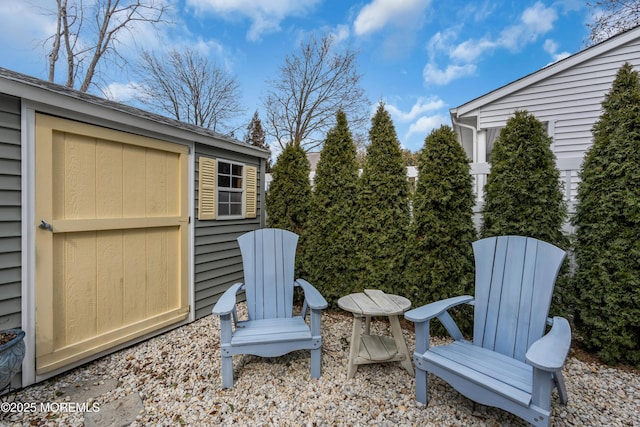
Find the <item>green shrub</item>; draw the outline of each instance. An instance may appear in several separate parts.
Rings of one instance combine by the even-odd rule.
[[[288,144],[278,157],[272,172],[273,179],[266,197],[267,223],[269,227],[286,229],[301,235],[308,216],[310,206],[311,188],[309,180],[310,166],[304,150],[297,144]]]
[[[554,154],[551,149],[552,139],[548,136],[542,123],[526,111],[517,111],[501,131],[491,154],[491,170],[485,186],[485,202],[481,232],[482,237],[502,235],[520,235],[537,238],[567,250],[569,249],[569,240],[562,230],[567,215],[567,211]],[[570,317],[572,312],[571,302],[573,298],[570,284],[569,261],[566,260],[557,279],[550,314]]]
[[[334,305],[338,298],[353,291],[354,287],[353,266],[355,251],[354,221],[358,171],[356,156],[356,148],[349,130],[345,113],[340,110],[337,114],[337,125],[329,131],[325,139],[315,174],[311,208],[308,223],[305,229],[303,268],[310,282],[320,291],[330,304]]]
[[[468,159],[452,128],[448,126],[444,126],[432,132],[425,140],[424,149],[419,153],[417,185],[413,200],[413,216],[408,241],[409,263],[406,273],[406,282],[411,288],[411,301],[415,307],[431,302],[459,295],[474,294],[474,272],[472,244],[477,237],[473,221],[474,197]],[[456,320],[463,330],[470,331],[471,320],[469,311],[466,316],[457,316]]]
[[[362,174],[358,182],[358,212],[355,218],[357,233],[357,292],[366,288],[379,289],[388,293],[408,294],[402,275],[406,265],[406,242],[409,220],[408,194],[409,190],[402,153],[390,115],[381,103],[372,120],[372,126],[369,133],[370,141]]]
[[[518,111],[507,123],[496,140],[491,155],[491,170],[485,186],[485,203],[483,211],[482,237],[502,235],[520,235],[532,237],[566,248],[568,242],[561,229],[566,217],[566,208],[554,155],[550,147],[552,141],[541,123],[532,115],[524,111]]]
[[[581,171],[577,197],[578,201],[573,222],[576,227],[576,259],[577,267],[574,280],[577,296],[575,322],[586,346],[607,363],[629,363],[640,367],[640,78],[628,63],[619,70],[611,90],[603,102],[603,114],[593,128],[593,145],[586,155]]]

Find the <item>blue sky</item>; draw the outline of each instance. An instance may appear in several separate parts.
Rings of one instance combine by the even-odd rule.
[[[510,1],[492,0],[366,0],[358,1],[324,0],[155,0],[172,4],[171,23],[153,28],[140,24],[132,34],[121,39],[120,52],[133,63],[140,47],[160,53],[165,49],[190,47],[207,56],[235,76],[240,85],[245,113],[237,122],[242,127],[236,136],[243,138],[245,127],[256,109],[264,117],[261,101],[267,90],[266,80],[275,78],[285,55],[293,53],[310,33],[332,33],[339,44],[359,51],[358,68],[373,111],[380,100],[384,101],[393,119],[401,145],[413,151],[420,149],[431,130],[443,124],[450,124],[449,110],[583,49],[588,36],[587,24],[592,18],[584,0],[514,0]],[[55,18],[51,13],[55,0],[3,0],[0,4],[0,66],[45,79],[47,74],[46,38],[53,34]],[[112,65],[104,68],[102,87],[115,100],[125,101],[131,97],[131,86],[134,76],[121,67]]]

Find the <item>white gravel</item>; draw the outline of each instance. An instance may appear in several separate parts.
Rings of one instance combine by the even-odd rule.
[[[81,384],[103,385],[102,393],[87,403],[104,407],[136,392],[144,406],[131,426],[163,425],[338,426],[460,426],[524,426],[528,424],[504,411],[475,404],[435,377],[429,376],[429,405],[425,407],[414,400],[414,380],[397,362],[360,366],[354,378],[348,381],[345,374],[353,319],[349,313],[328,311],[322,314],[323,346],[322,375],[320,379],[309,379],[309,351],[300,351],[272,359],[246,356],[234,356],[234,388],[221,389],[218,319],[209,316],[46,381],[23,389],[2,399],[25,404],[38,404],[44,402],[69,402],[68,389]],[[571,355],[564,368],[569,398],[568,406],[560,405],[555,392],[552,402],[552,426],[640,426],[640,372],[636,370],[618,370],[592,362],[582,361]],[[0,424],[41,426],[58,425],[81,426],[86,423],[82,412],[18,412],[0,414]],[[387,322],[380,321],[372,323],[372,332],[388,333]],[[402,325],[410,352],[414,349],[413,332]],[[113,387],[103,387],[111,382]]]

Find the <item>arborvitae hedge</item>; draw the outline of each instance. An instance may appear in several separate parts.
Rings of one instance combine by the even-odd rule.
[[[564,198],[555,156],[551,148],[552,139],[548,135],[542,123],[531,114],[524,111],[517,111],[502,130],[495,143],[491,155],[491,169],[485,187],[485,201],[481,233],[482,237],[487,237],[511,234],[532,237],[555,245],[565,250],[569,250],[569,240],[562,230],[567,214],[567,206]],[[573,297],[570,287],[569,261],[565,260],[563,267],[557,279],[550,311],[550,315],[570,316],[572,312],[571,302]]]
[[[409,220],[408,196],[409,192],[402,152],[391,117],[381,103],[372,121],[372,126],[369,133],[370,141],[362,174],[358,182],[358,212],[354,219],[357,230],[357,257],[358,281],[356,290],[360,291],[367,288],[384,290],[384,292],[408,295],[409,291],[403,280],[403,274],[406,264],[406,242]]]
[[[566,249],[568,241],[561,230],[566,217],[566,208],[554,155],[550,147],[552,141],[542,124],[532,115],[524,111],[518,111],[507,123],[496,140],[491,155],[491,170],[485,186],[485,203],[483,211],[482,237],[502,235],[522,235],[536,238]]]
[[[310,209],[311,186],[309,180],[310,166],[305,152],[299,144],[288,144],[278,158],[272,172],[273,179],[268,190],[266,200],[267,226],[289,230],[301,235]]]
[[[419,153],[417,185],[413,200],[413,218],[408,239],[409,255],[409,265],[406,272],[406,281],[411,287],[410,299],[415,307],[420,305],[450,297],[474,293],[474,272],[472,244],[477,238],[473,217],[474,197],[470,172],[469,161],[452,128],[448,126],[444,126],[432,132],[425,140],[424,149]],[[456,316],[456,320],[462,329],[470,332],[471,320],[469,311],[466,316]]]
[[[580,175],[576,212],[573,222],[576,227],[576,258],[577,268],[574,279],[577,294],[575,322],[585,345],[607,363],[622,362],[640,366],[640,77],[627,62],[619,71],[611,89],[603,103],[603,114],[593,128],[594,141],[585,158]]]
[[[485,186],[485,202],[481,232],[482,237],[501,235],[519,235],[537,238],[567,250],[570,244],[562,229],[567,215],[567,211],[554,154],[551,148],[552,139],[548,135],[542,123],[526,111],[517,111],[513,118],[509,119],[496,140],[491,155],[491,170]],[[566,260],[556,282],[550,314],[568,317],[572,314],[571,302],[573,298],[570,282],[568,260]]]
[[[356,148],[349,130],[345,113],[340,110],[337,114],[337,124],[326,136],[315,174],[311,209],[308,223],[305,229],[305,245],[303,259],[303,269],[309,281],[320,291],[330,304],[334,305],[338,298],[354,291],[353,265],[355,253],[354,219],[356,214],[355,207],[358,172],[358,166],[356,158]]]

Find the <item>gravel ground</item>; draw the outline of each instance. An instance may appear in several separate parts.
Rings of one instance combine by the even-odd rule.
[[[435,377],[429,376],[429,405],[425,407],[414,400],[414,379],[396,363],[360,365],[354,379],[346,380],[346,372],[352,321],[350,313],[328,311],[323,314],[323,370],[320,380],[309,378],[309,351],[300,351],[272,359],[246,356],[234,356],[234,388],[221,389],[218,319],[209,316],[46,381],[26,388],[3,398],[15,402],[29,403],[70,401],[64,391],[88,382],[98,387],[110,382],[115,384],[87,404],[107,405],[137,393],[144,406],[131,426],[160,425],[343,426],[461,426],[524,426],[528,424],[504,411],[475,404]],[[552,402],[552,426],[640,426],[640,371],[628,369],[615,369],[592,362],[580,360],[572,354],[563,368],[569,396],[568,406],[560,405],[555,391]],[[0,425],[49,425],[82,426],[86,422],[81,412],[55,413],[37,411],[33,413],[0,413]],[[372,324],[372,333],[388,334],[387,322],[377,321]],[[409,326],[403,323],[403,331],[411,353],[414,348],[414,338]]]

